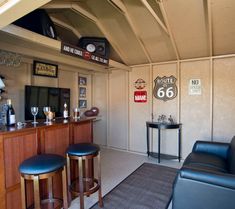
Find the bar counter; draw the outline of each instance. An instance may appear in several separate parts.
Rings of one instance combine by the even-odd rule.
[[[25,126],[19,127],[15,126],[11,127],[1,126],[0,129],[0,209],[21,209],[20,177],[18,170],[19,165],[26,159],[37,154],[50,153],[57,154],[65,156],[66,149],[71,144],[85,142],[93,142],[93,122],[95,118],[82,118],[78,120],[69,119],[66,121],[58,118],[50,124],[44,124],[45,120],[38,120],[39,123],[35,125],[28,121]],[[33,204],[33,190],[32,183],[27,183],[27,205],[29,206]],[[59,177],[54,180],[57,182],[53,188],[55,196],[60,197],[62,196],[62,190]],[[44,181],[40,188],[42,191],[41,196],[47,196],[46,187],[47,187]],[[74,171],[72,178],[76,178],[78,173]],[[76,165],[72,169],[76,171]]]

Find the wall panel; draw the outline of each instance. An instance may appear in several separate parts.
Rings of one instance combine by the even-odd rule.
[[[211,91],[211,82],[210,65],[210,61],[201,61],[187,62],[181,63],[181,121],[183,125],[182,138],[182,154],[185,158],[191,150],[193,145],[196,140],[211,140],[211,121],[210,117],[211,105],[210,101]],[[201,79],[202,95],[189,95],[188,91],[189,85],[189,79]]]
[[[178,101],[179,93],[177,97],[172,100],[165,101],[157,99],[153,96],[153,107],[154,121],[157,121],[159,115],[165,114],[168,119],[170,115],[171,115],[175,121],[177,121],[178,113]],[[160,133],[162,133],[161,138],[161,153],[176,155],[178,151],[177,130],[164,130]],[[177,72],[177,64],[166,64],[162,65],[155,65],[153,68],[153,86],[152,90],[154,87],[154,81],[159,75],[159,77],[168,76],[168,77],[172,75],[177,78],[176,84],[178,88],[178,92],[179,92],[179,80]],[[159,130],[154,129],[153,132],[153,152],[157,152],[158,148],[158,144],[157,141],[158,137],[157,132]]]
[[[128,72],[123,71],[119,70],[115,70],[109,76],[109,115],[108,140],[107,144],[108,146],[122,149],[128,149]]]
[[[129,81],[129,95],[130,115],[130,126],[129,130],[130,136],[129,146],[129,150],[134,151],[146,153],[147,152],[146,137],[146,121],[150,121],[151,119],[151,99],[152,99],[150,80],[150,68],[151,67],[148,66],[144,67],[139,67],[135,68],[130,72]],[[140,91],[147,91],[147,102],[145,103],[138,103],[134,102],[134,91],[138,91],[137,90],[134,86],[135,81],[140,78],[143,79],[146,83],[146,87],[142,90]]]
[[[235,120],[235,90],[234,92],[235,86],[235,58],[228,58],[224,59],[220,59],[214,60],[214,103],[213,126],[214,124],[213,131],[213,139],[217,141],[224,141],[228,142],[235,134],[234,122]]]

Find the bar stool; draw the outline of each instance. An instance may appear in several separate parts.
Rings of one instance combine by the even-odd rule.
[[[99,205],[101,207],[103,207],[103,203],[101,191],[101,175],[100,154],[100,150],[99,146],[91,143],[77,143],[79,144],[74,144],[69,146],[67,150],[67,165],[68,175],[67,173],[68,181],[68,186],[72,195],[76,196],[80,196],[80,209],[84,209],[84,195],[88,196],[93,193],[97,191],[98,191]],[[72,181],[72,183],[71,184],[70,167],[70,160],[76,160],[78,164],[79,176],[79,177]],[[88,177],[89,169],[89,159],[92,163],[92,168],[93,166],[93,160],[96,156],[97,157],[98,163],[97,169],[98,173],[98,179],[94,178],[93,174],[93,170],[92,173],[92,177]],[[83,163],[84,161],[85,169],[83,169],[83,168]]]
[[[34,209],[41,209],[41,204],[47,203],[52,204],[63,204],[63,209],[68,209],[67,193],[66,180],[66,159],[60,155],[50,154],[43,154],[41,155],[37,155],[29,158],[22,162],[20,166],[19,165],[19,170],[21,174],[21,185],[22,205],[22,209],[27,209],[26,195],[25,180],[33,180],[34,196]],[[52,178],[55,174],[62,172],[63,199],[63,200],[53,197]],[[49,195],[48,199],[40,200],[39,181],[39,180],[43,179],[48,179],[48,189]]]

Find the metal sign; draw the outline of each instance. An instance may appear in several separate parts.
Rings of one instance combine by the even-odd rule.
[[[147,102],[147,91],[135,91],[134,94],[134,102],[140,103],[144,103]]]
[[[153,93],[154,97],[160,100],[161,100],[165,101],[174,99],[177,95],[178,91],[176,84],[177,79],[173,76],[172,75],[169,77],[165,77],[167,76],[162,77],[158,77],[154,80],[155,84],[153,91]]]
[[[189,95],[201,95],[202,91],[201,93],[201,80],[199,79],[190,79],[189,82]]]
[[[61,53],[77,57],[82,58],[82,59],[98,63],[98,64],[107,65],[109,64],[109,60],[96,54],[89,52],[83,49],[63,42],[61,44]]]
[[[134,84],[135,88],[140,90],[145,88],[146,86],[146,82],[142,79],[140,78],[136,80]]]

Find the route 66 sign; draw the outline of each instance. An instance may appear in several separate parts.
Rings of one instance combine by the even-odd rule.
[[[155,84],[153,91],[154,97],[158,98],[157,99],[165,101],[174,99],[177,95],[178,90],[177,89],[176,83],[177,79],[173,76],[172,75],[169,77],[165,77],[167,76],[162,77],[158,77],[154,80]]]

